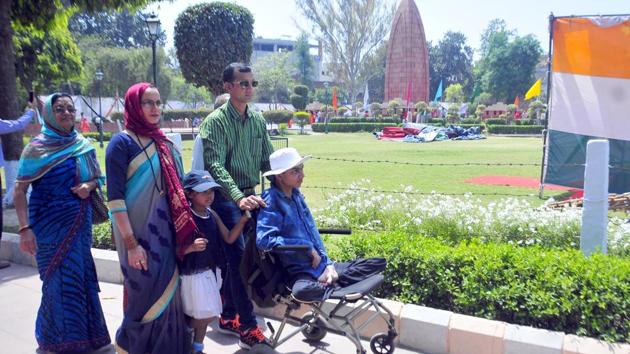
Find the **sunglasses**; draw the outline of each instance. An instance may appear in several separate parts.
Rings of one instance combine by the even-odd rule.
[[[70,106],[66,107],[65,108],[61,106],[58,106],[53,109],[54,113],[58,114],[62,114],[67,111],[67,112],[72,114],[76,113],[76,109],[75,108]]]
[[[162,107],[162,102],[159,100],[155,101],[151,100],[143,100],[141,103],[141,105],[145,108],[150,108],[154,107],[158,108],[158,109]]]
[[[241,88],[244,89],[245,89],[251,86],[252,87],[254,88],[258,86],[259,82],[255,80],[251,81],[243,80],[244,81],[234,82],[232,83],[238,83]]]

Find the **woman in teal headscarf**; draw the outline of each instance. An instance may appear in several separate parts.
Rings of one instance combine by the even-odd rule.
[[[41,350],[55,353],[91,351],[109,344],[110,340],[98,295],[99,289],[94,262],[90,252],[92,240],[92,208],[90,194],[103,180],[93,146],[74,129],[76,110],[69,95],[56,93],[46,99],[43,109],[44,126],[41,133],[26,146],[19,163],[18,176],[14,194],[14,201],[19,222],[20,246],[22,251],[35,255],[40,276],[43,283],[41,304],[37,315],[35,335]],[[32,189],[27,211],[26,192],[30,184]]]

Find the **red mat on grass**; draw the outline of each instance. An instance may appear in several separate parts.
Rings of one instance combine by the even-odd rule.
[[[477,184],[492,185],[511,186],[538,189],[540,184],[539,179],[535,178],[516,176],[481,176],[473,178],[465,180],[465,182]],[[547,190],[564,190],[574,192],[569,198],[579,198],[583,196],[583,191],[580,189],[550,184],[545,184],[544,188]]]

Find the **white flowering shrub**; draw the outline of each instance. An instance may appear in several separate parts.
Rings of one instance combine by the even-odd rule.
[[[328,206],[313,211],[319,227],[350,227],[356,229],[398,231],[438,238],[451,244],[455,244],[465,240],[478,239],[484,242],[506,243],[523,246],[534,245],[557,248],[579,248],[581,217],[581,208],[553,209],[546,206],[535,207],[525,200],[516,198],[505,198],[494,202],[484,203],[471,194],[455,197],[436,193],[424,194],[412,194],[418,191],[408,186],[401,186],[401,194],[384,194],[371,189],[369,180],[362,180],[350,185],[348,190],[328,196]],[[608,228],[609,240],[609,253],[617,255],[630,255],[630,225],[618,218],[611,218]]]

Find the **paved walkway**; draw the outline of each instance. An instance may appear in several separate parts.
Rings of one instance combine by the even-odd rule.
[[[37,346],[34,336],[34,325],[41,294],[41,285],[36,268],[13,264],[11,267],[0,270],[0,352],[15,354],[34,354]],[[327,353],[350,354],[356,353],[354,347],[349,340],[339,335],[329,334],[314,347],[303,341],[302,335],[298,334],[279,347],[277,353],[295,354],[300,353]],[[100,297],[111,338],[114,338],[115,331],[122,320],[122,285],[100,282],[101,291]],[[209,354],[248,353],[238,347],[237,338],[220,334],[213,328],[209,328],[204,342],[205,346],[205,352]],[[115,353],[111,346],[97,352],[101,354]],[[265,353],[276,353],[270,349],[266,348],[262,350],[256,350],[250,352]],[[395,353],[406,354],[415,352],[396,348]],[[271,320],[272,324],[275,328],[279,328],[279,322]],[[370,354],[369,343],[365,342],[364,346]],[[259,323],[266,323],[267,319],[259,318]],[[289,333],[291,329],[285,329],[285,333]]]

